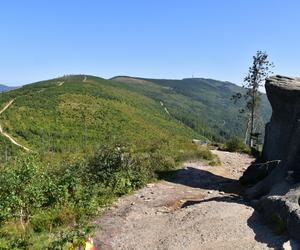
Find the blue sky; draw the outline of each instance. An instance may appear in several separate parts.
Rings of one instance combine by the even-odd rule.
[[[278,0],[43,0],[3,0],[0,4],[0,83],[10,85],[18,85],[67,74],[91,74],[107,78],[117,75],[125,75],[158,78],[204,77],[231,81],[240,85],[251,62],[251,57],[258,49],[267,51],[271,60],[276,64],[275,73],[295,76],[300,74],[300,1]]]

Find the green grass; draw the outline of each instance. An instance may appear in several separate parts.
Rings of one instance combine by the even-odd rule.
[[[249,146],[244,143],[240,138],[234,137],[227,141],[226,142],[222,149],[231,152],[235,152],[251,154],[251,150]]]

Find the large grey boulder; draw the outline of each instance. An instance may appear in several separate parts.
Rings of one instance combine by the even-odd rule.
[[[300,160],[300,86],[300,78],[292,78],[280,76],[274,76],[267,79],[265,86],[268,98],[272,107],[272,114],[271,121],[266,125],[265,138],[265,142],[263,152],[264,159],[267,161],[274,160],[288,160],[291,168],[299,171],[300,166],[296,167],[293,162]]]
[[[273,161],[269,161],[262,163],[255,163],[249,166],[239,180],[242,185],[251,185],[255,184],[263,179],[271,173],[280,163],[280,161],[279,160],[275,160]]]
[[[265,85],[267,95],[272,107],[272,116],[270,122],[266,125],[265,136],[265,140],[263,150],[263,158],[265,162],[276,161],[280,162],[265,178],[246,191],[245,197],[249,199],[259,199],[257,206],[258,210],[262,212],[266,218],[277,218],[283,224],[290,234],[295,239],[300,240],[300,208],[299,204],[300,194],[300,78],[292,78],[277,75],[267,79]]]

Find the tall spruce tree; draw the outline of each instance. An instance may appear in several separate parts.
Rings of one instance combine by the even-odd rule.
[[[264,81],[269,75],[273,73],[271,70],[275,65],[268,60],[268,53],[261,51],[257,51],[255,56],[253,56],[253,62],[249,69],[247,76],[244,79],[244,83],[243,87],[247,90],[243,93],[237,93],[232,96],[232,98],[236,104],[239,99],[244,98],[245,102],[245,106],[240,109],[240,113],[245,114],[246,116],[246,124],[245,143],[248,143],[250,147],[253,147],[254,142],[254,138],[258,136],[256,123],[259,115],[258,110],[260,103],[260,98],[261,94],[259,91],[259,87],[263,86]]]

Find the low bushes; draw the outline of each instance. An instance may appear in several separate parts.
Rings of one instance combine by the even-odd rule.
[[[0,248],[42,248],[48,244],[66,244],[59,232],[67,227],[71,228],[84,221],[88,221],[87,218],[100,212],[101,208],[111,203],[117,197],[129,193],[156,178],[156,172],[173,169],[179,163],[189,158],[203,158],[211,161],[215,159],[208,149],[192,145],[179,150],[174,147],[158,146],[149,150],[141,152],[129,146],[123,147],[116,144],[102,146],[92,157],[86,160],[75,160],[71,163],[67,162],[56,165],[45,165],[40,158],[34,155],[21,155],[0,168],[0,221],[2,225],[0,229]],[[38,242],[39,237],[43,237],[43,246]],[[67,235],[74,235],[70,231]]]
[[[225,147],[224,150],[231,152],[241,152],[250,154],[251,152],[250,148],[240,139],[235,137],[229,140],[225,143]]]

